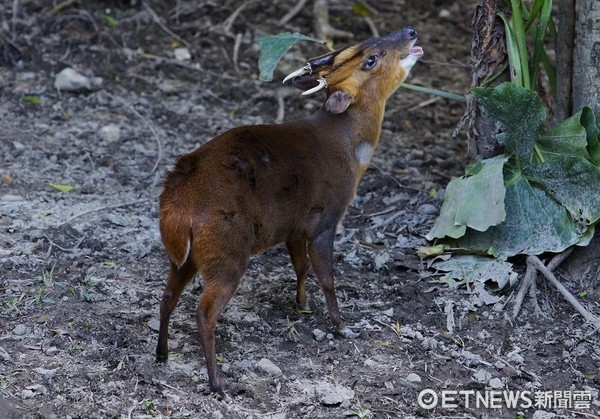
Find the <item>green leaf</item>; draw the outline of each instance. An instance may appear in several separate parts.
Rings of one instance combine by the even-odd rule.
[[[506,190],[503,178],[503,166],[508,161],[507,157],[501,156],[485,160],[467,169],[467,176],[454,179],[448,184],[440,214],[433,227],[426,237],[428,239],[447,237],[458,238],[464,235],[467,227],[480,231],[485,231],[491,226],[501,223],[505,218],[504,199]]]
[[[540,130],[546,118],[546,111],[539,98],[534,92],[507,82],[500,85],[494,89],[474,88],[473,92],[476,98],[483,105],[490,116],[500,122],[504,130],[503,137],[498,139],[505,145],[506,152],[517,157],[517,167],[525,167],[530,164],[532,153]]]
[[[273,78],[273,72],[282,57],[297,40],[305,40],[325,44],[324,41],[297,33],[281,33],[276,35],[259,37],[258,41],[260,49],[259,66],[260,74],[259,78],[263,81],[271,81]]]
[[[481,253],[486,251],[493,246],[498,255],[506,257],[522,254],[535,255],[547,252],[558,253],[575,244],[580,240],[580,234],[572,218],[565,208],[549,196],[541,189],[528,181],[521,173],[515,173],[507,185],[505,200],[506,218],[501,224],[491,227],[485,232],[470,230],[458,241],[458,245],[473,252]]]
[[[114,28],[117,24],[117,19],[112,16],[108,15],[104,15],[104,19],[107,26],[111,28]]]
[[[35,95],[25,95],[23,98],[24,101],[31,104],[36,104],[36,105],[41,103],[41,100],[39,96]]]
[[[584,233],[588,227],[600,220],[600,169],[588,160],[582,157],[567,155],[561,155],[540,165],[532,171],[534,175],[552,197],[567,209],[575,222],[580,233]]]
[[[62,184],[56,184],[50,183],[49,185],[55,189],[61,192],[67,192],[73,190],[74,188],[73,186]]]
[[[448,273],[442,278],[442,282],[456,281],[457,279],[461,283],[465,281],[470,283],[477,282],[485,283],[491,281],[495,283],[495,288],[502,289],[515,283],[517,278],[517,273],[512,269],[512,264],[503,260],[481,256],[459,255],[447,261],[439,262],[435,262],[431,267]]]
[[[586,128],[582,125],[581,120],[582,112],[580,112],[563,121],[557,126],[548,132],[541,135],[538,140],[539,150],[545,161],[555,158],[562,155],[576,156],[591,159],[587,149],[588,143],[588,136]]]

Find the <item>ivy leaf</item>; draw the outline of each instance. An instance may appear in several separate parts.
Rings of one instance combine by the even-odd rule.
[[[325,44],[325,42],[321,40],[297,33],[281,33],[276,35],[259,37],[258,41],[260,49],[260,54],[258,62],[260,73],[259,79],[262,81],[271,81],[273,78],[273,73],[278,63],[291,46],[298,40],[303,40],[316,42],[321,44]]]

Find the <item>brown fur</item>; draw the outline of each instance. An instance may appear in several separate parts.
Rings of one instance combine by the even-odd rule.
[[[397,61],[408,54],[416,36],[406,31],[394,42],[381,38],[356,45],[336,53],[332,60],[321,59],[329,84],[328,95],[342,91],[340,98],[354,102],[347,108],[335,107],[339,112],[331,113],[324,108],[311,117],[280,125],[261,125],[235,128],[220,135],[193,152],[179,158],[173,170],[167,174],[160,200],[160,230],[171,265],[169,276],[162,300],[157,360],[165,361],[168,355],[167,339],[169,318],[185,285],[200,271],[204,279],[204,289],[197,311],[197,322],[206,359],[210,390],[223,394],[217,371],[215,347],[215,329],[217,319],[234,293],[252,255],[261,252],[278,243],[286,242],[297,277],[297,304],[306,308],[305,280],[309,257],[325,297],[332,322],[341,333],[350,337],[356,336],[341,321],[333,284],[333,242],[336,228],[352,199],[366,165],[357,161],[356,150],[359,143],[368,142],[374,148],[378,140],[385,101],[408,73]],[[370,71],[364,71],[363,61],[367,55],[386,49],[377,68]]]

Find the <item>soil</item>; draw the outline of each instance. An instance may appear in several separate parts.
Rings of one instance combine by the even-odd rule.
[[[248,2],[238,15],[239,1],[118,1],[52,2],[33,0],[0,3],[5,20],[0,27],[0,176],[0,418],[190,417],[195,418],[338,418],[348,416],[368,418],[444,417],[513,418],[521,411],[524,417],[598,417],[600,339],[550,285],[539,282],[540,316],[528,302],[516,321],[511,321],[513,290],[494,295],[481,288],[450,288],[416,255],[441,206],[444,187],[452,176],[460,176],[468,162],[465,140],[451,135],[464,110],[462,104],[401,89],[389,100],[380,143],[334,245],[338,297],[346,323],[361,336],[352,340],[334,335],[320,291],[312,275],[308,287],[311,313],[294,309],[295,277],[285,249],[279,246],[253,258],[237,292],[217,325],[217,351],[227,399],[219,400],[208,393],[206,372],[195,323],[195,307],[202,289],[201,277],[188,286],[171,321],[169,363],[155,364],[159,303],[168,267],[157,226],[157,201],[163,177],[178,155],[191,151],[223,131],[239,125],[276,122],[279,111],[287,121],[313,113],[322,103],[322,96],[300,97],[298,91],[280,82],[284,76],[324,50],[316,44],[302,43],[285,55],[271,84],[257,81],[258,36],[286,31],[313,34],[312,1],[285,26],[277,23],[295,3],[291,1]],[[370,18],[382,35],[409,24],[417,27],[426,56],[413,70],[408,82],[463,94],[469,87],[470,20],[476,0],[371,1]],[[454,406],[421,409],[416,400],[422,389],[445,390],[582,391],[590,395],[589,407],[541,405],[525,408],[475,406],[462,399]],[[330,1],[331,25],[351,32],[358,41],[373,36],[366,20],[349,2]],[[56,92],[54,76],[67,66],[103,80],[102,85],[82,92]],[[563,283],[576,295],[585,290],[588,308],[598,310],[598,281],[562,276]],[[188,47],[192,59],[181,61],[173,56],[175,47]],[[336,46],[352,42],[337,39]]]

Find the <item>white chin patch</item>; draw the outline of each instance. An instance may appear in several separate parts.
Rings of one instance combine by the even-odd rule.
[[[408,72],[411,70],[414,65],[419,59],[421,57],[411,54],[408,55],[408,56],[400,60],[399,61],[400,65]]]

